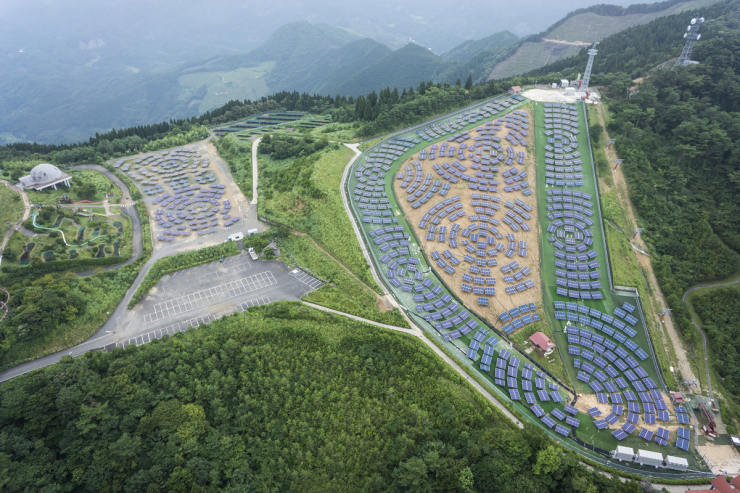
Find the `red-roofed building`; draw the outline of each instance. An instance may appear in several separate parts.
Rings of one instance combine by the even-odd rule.
[[[671,395],[672,401],[673,399],[674,404],[682,404],[684,399],[683,400],[683,395],[679,392],[672,392]]]
[[[522,90],[520,86],[513,86],[509,89],[508,93],[512,95],[517,95]]]
[[[728,483],[724,476],[720,475],[711,481],[712,489],[702,490],[686,490],[686,493],[737,493],[740,489],[740,476],[733,477],[730,484]]]
[[[554,350],[555,346],[553,342],[542,332],[537,332],[530,336],[529,340],[540,355],[545,355],[550,353]]]

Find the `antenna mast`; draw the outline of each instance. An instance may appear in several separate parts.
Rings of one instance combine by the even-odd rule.
[[[686,66],[696,62],[691,62],[691,57],[693,45],[694,42],[699,40],[701,36],[698,32],[700,25],[706,20],[702,17],[700,18],[693,18],[690,25],[687,27],[687,31],[683,36],[686,40],[682,53],[676,61],[673,68],[680,66]]]
[[[586,92],[588,92],[590,77],[594,58],[599,51],[595,49],[596,41],[591,48],[587,52],[589,56],[587,64],[581,84],[579,90]]]

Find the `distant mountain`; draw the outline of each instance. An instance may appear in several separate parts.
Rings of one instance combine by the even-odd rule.
[[[468,40],[440,56],[446,60],[456,60],[464,62],[468,61],[475,56],[484,51],[492,51],[516,42],[520,38],[508,31],[502,31],[478,40]]]
[[[335,88],[330,94],[337,93],[343,95],[355,95],[364,94],[387,87],[396,87],[400,89],[404,87],[416,86],[423,80],[430,80],[442,62],[442,58],[434,54],[429,50],[415,44],[409,44],[391,53],[372,64],[364,68]]]
[[[369,38],[364,38],[330,50],[304,70],[286,74],[275,87],[276,90],[299,90],[314,93],[335,95],[337,88],[362,70],[392,53],[391,49]]]

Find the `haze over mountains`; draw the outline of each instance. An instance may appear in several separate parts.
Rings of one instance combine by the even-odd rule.
[[[402,7],[385,1],[365,5],[334,2],[309,4],[293,1],[271,4],[228,1],[205,5],[191,0],[150,2],[138,0],[124,3],[117,0],[62,2],[44,2],[0,3],[0,42],[6,51],[0,58],[0,144],[17,139],[53,143],[86,140],[89,135],[122,127],[197,115],[233,99],[255,99],[280,90],[349,95],[364,94],[387,86],[400,88],[418,85],[421,80],[449,82],[472,75],[476,82],[523,72],[578,52],[582,45],[535,38],[518,37],[539,30],[578,5],[537,4],[497,5],[465,1],[456,4],[413,2]],[[561,40],[594,41],[618,30],[681,9],[713,2],[709,0],[670,1],[652,8],[651,12],[626,15],[621,9],[578,14],[556,23],[544,33]]]

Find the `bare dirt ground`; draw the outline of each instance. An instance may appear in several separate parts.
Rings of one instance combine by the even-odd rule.
[[[502,173],[510,167],[499,164],[499,172],[494,175],[499,182],[497,194],[468,189],[468,182],[462,180],[452,186],[445,199],[459,194],[467,216],[450,222],[445,218],[439,226],[447,226],[449,232],[452,224],[458,223],[461,229],[457,238],[459,246],[451,249],[448,243],[426,240],[426,230],[417,227],[427,210],[441,200],[442,196],[436,196],[418,209],[413,209],[410,202],[405,199],[407,195],[400,185],[402,180],[395,180],[396,191],[406,217],[416,230],[417,236],[428,255],[435,251],[441,253],[448,249],[461,261],[452,275],[446,273],[435,264],[432,265],[436,272],[456,293],[467,307],[487,318],[489,322],[499,327],[503,325],[495,315],[525,303],[534,303],[541,307],[541,283],[538,240],[539,226],[537,215],[535,169],[533,148],[534,140],[533,133],[527,136],[528,147],[515,146],[515,152],[526,151],[525,164],[515,166],[518,170],[528,172],[526,180],[533,193],[525,197],[521,191],[504,192],[505,185]],[[528,246],[527,257],[515,255],[511,258],[504,257],[503,252],[494,257],[499,265],[491,267],[491,277],[496,277],[496,295],[489,298],[489,307],[477,305],[478,294],[462,292],[462,274],[469,273],[469,264],[462,260],[467,252],[461,244],[465,238],[460,234],[472,222],[468,217],[475,213],[471,202],[473,193],[489,195],[500,198],[500,209],[492,216],[502,222],[496,227],[504,237],[496,241],[508,245],[507,234],[514,234],[517,242],[526,241]],[[532,272],[521,281],[529,279],[536,283],[534,287],[510,296],[505,291],[506,286],[500,266],[508,264],[514,260],[522,267],[527,266]],[[532,207],[531,218],[525,222],[531,227],[530,231],[513,231],[501,220],[508,209],[503,204],[507,201],[513,202],[518,198]],[[441,178],[432,167],[434,164],[451,163],[457,157],[441,157],[437,155],[436,159],[420,160],[424,174],[432,174],[435,180]],[[401,169],[419,159],[419,154],[413,154]],[[476,172],[469,168],[472,161],[468,158],[461,163],[470,169],[465,173]],[[479,132],[472,130],[470,133],[472,137],[480,136]],[[502,136],[507,132],[505,126],[497,135]],[[506,141],[501,141],[504,147],[511,145]],[[481,128],[486,122],[480,122]],[[468,140],[467,145],[474,141]]]
[[[716,474],[729,474],[733,475],[740,472],[740,454],[733,445],[716,445],[710,442],[702,446],[697,446],[697,450],[710,462],[711,466],[712,472]]]
[[[607,417],[611,412],[612,405],[599,403],[595,394],[580,394],[575,407],[585,414],[586,419],[602,419]],[[671,401],[666,399],[666,404],[668,408],[668,412],[672,414],[671,421],[667,423],[659,421],[654,425],[645,423],[642,418],[644,413],[639,414],[641,418],[638,424],[638,428],[645,428],[653,432],[657,432],[658,428],[662,427],[669,430],[669,432],[674,433],[674,440],[676,431],[679,426],[675,418],[675,410]],[[625,423],[628,414],[626,404],[623,405],[624,411],[618,422],[610,426],[611,431],[619,428]],[[595,418],[591,418],[586,410],[596,407],[603,413]]]
[[[678,369],[683,379],[699,381],[693,371],[687,358],[686,351],[682,344],[682,340],[677,333],[671,316],[666,316],[660,325],[666,329],[661,333],[665,347],[669,348],[668,344],[672,344],[676,355]],[[651,300],[655,317],[659,318],[660,311],[668,305],[655,277],[649,257],[641,254],[636,254],[637,261],[646,274],[652,295]],[[621,207],[623,208],[632,227],[638,224],[631,202],[628,197],[627,186],[621,166],[612,172],[614,182]],[[612,165],[618,157],[614,148],[605,148],[607,158]],[[639,234],[630,241],[649,253],[648,248]],[[601,125],[606,128],[603,111],[597,111]],[[670,352],[667,357],[672,360]]]

